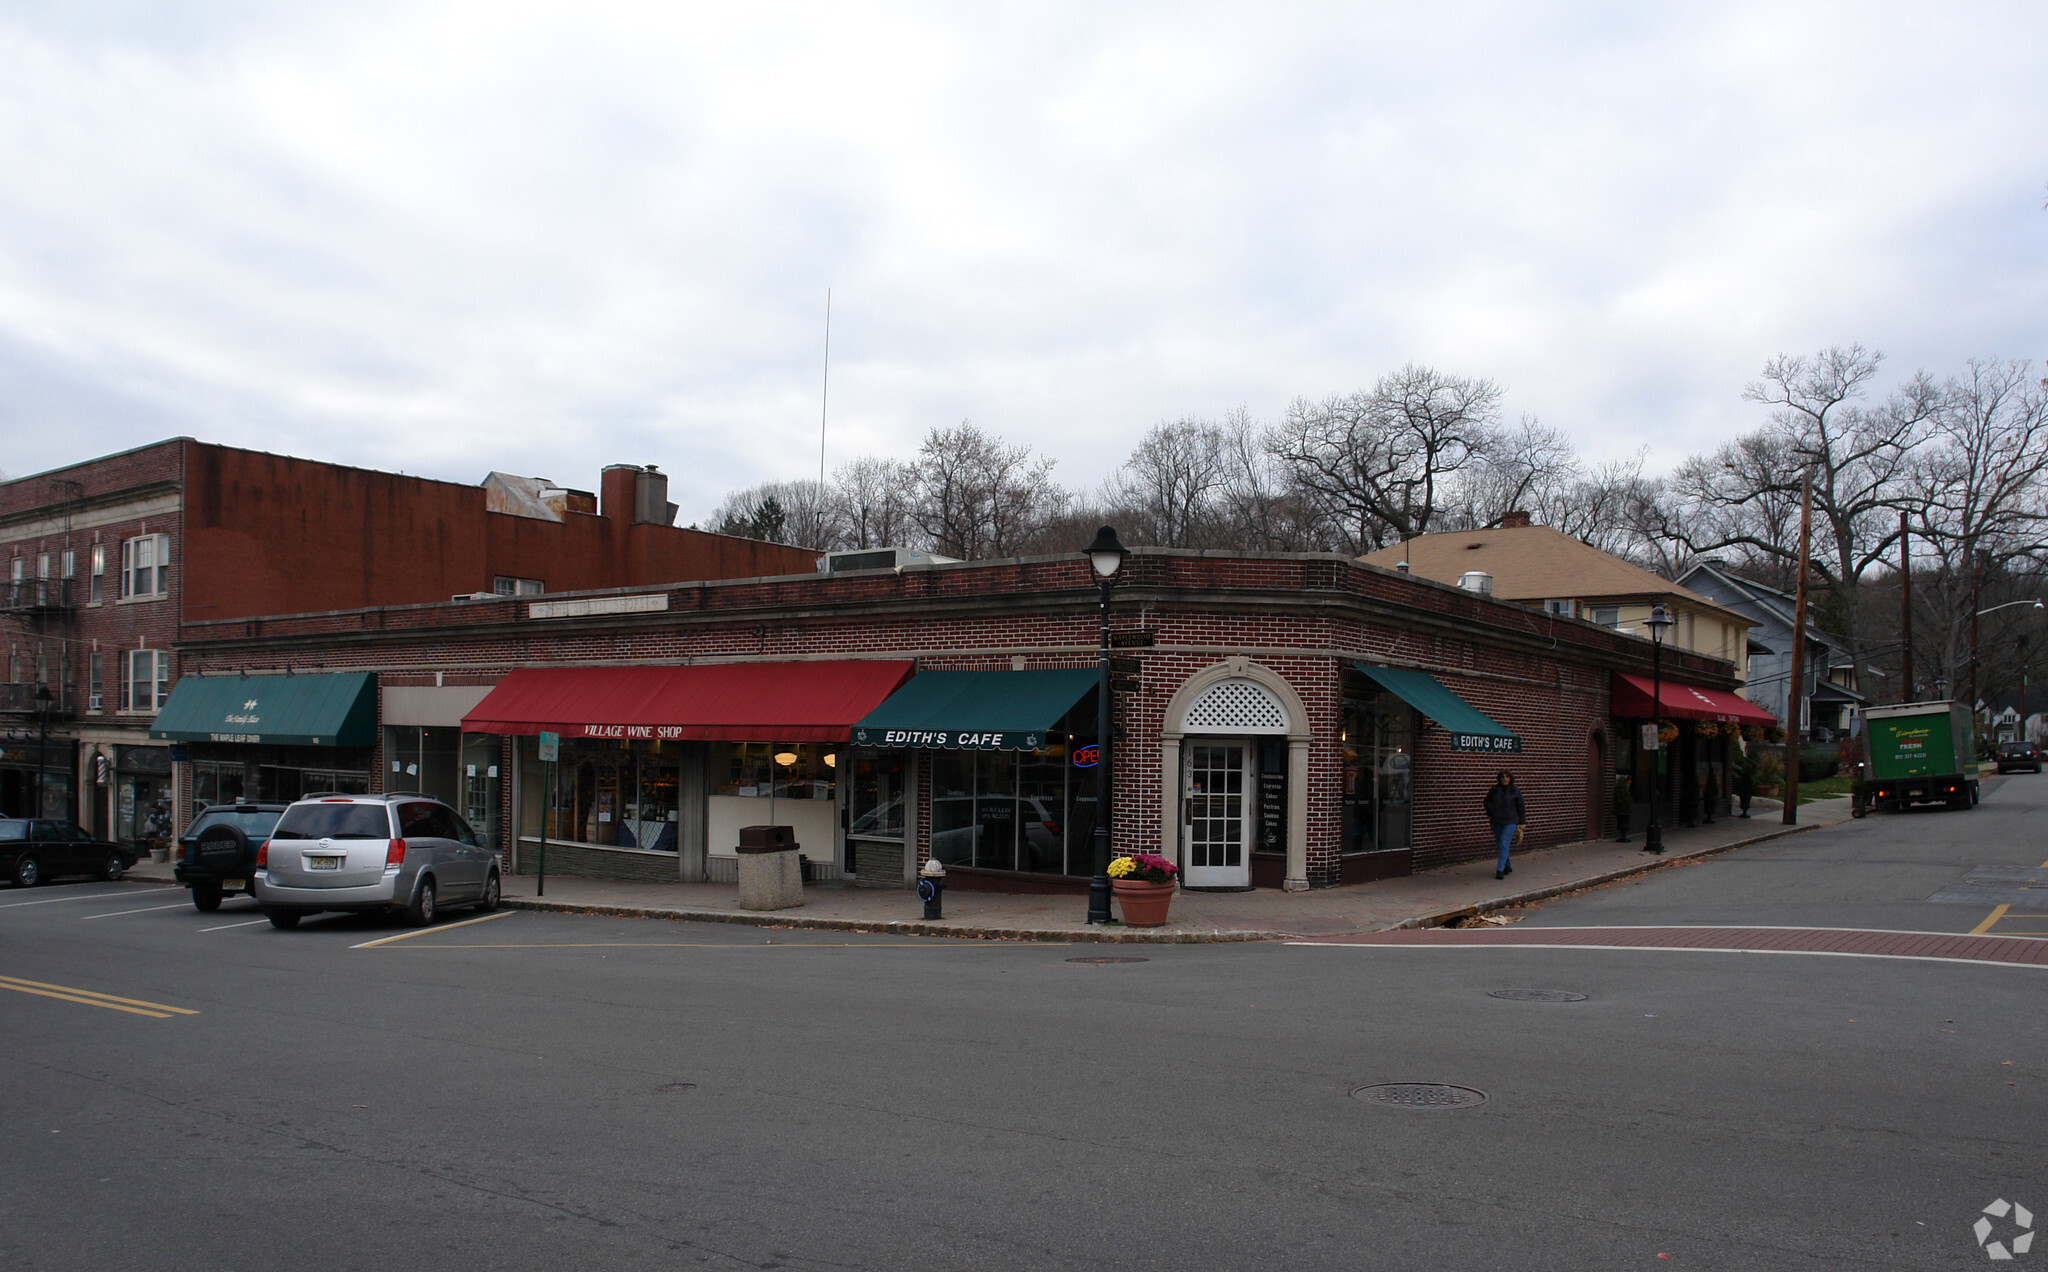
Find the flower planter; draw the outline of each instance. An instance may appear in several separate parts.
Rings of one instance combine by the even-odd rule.
[[[1175,883],[1154,883],[1122,879],[1112,879],[1112,889],[1126,925],[1136,927],[1162,926],[1166,921],[1169,906],[1176,889]]]

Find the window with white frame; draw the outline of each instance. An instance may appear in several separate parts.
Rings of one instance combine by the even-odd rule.
[[[89,602],[95,604],[101,603],[104,598],[104,584],[106,561],[106,549],[104,544],[95,543],[91,548],[90,563]]]
[[[162,596],[168,593],[169,540],[167,535],[158,534],[137,537],[126,541],[122,544],[121,583],[121,598],[125,600]]]
[[[102,655],[97,651],[87,653],[89,712],[103,712],[104,693]]]
[[[538,596],[545,593],[543,580],[501,576],[495,576],[493,582],[493,593],[500,596]]]
[[[67,548],[61,554],[61,578],[68,580],[74,579],[76,574],[76,555],[74,550]]]
[[[155,713],[169,696],[169,654],[162,650],[141,649],[122,651],[123,666],[120,684],[121,693],[120,710],[125,711]]]
[[[1570,618],[1577,617],[1577,602],[1572,599],[1547,599],[1544,603],[1544,608],[1547,613]]]

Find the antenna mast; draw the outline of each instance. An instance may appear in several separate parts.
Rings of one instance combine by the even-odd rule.
[[[829,399],[829,361],[830,339],[831,289],[828,286],[826,299],[823,384],[821,390],[821,415],[819,481],[822,490],[825,478],[826,416]]]

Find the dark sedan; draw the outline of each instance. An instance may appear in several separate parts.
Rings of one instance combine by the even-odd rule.
[[[2025,770],[2037,774],[2042,772],[2042,755],[2040,749],[2032,744],[2023,742],[2008,742],[2000,745],[1997,757],[1997,770],[2000,774]]]
[[[59,875],[90,875],[110,881],[118,880],[138,859],[138,854],[129,849],[96,839],[73,822],[41,819],[0,819],[0,874],[19,887],[30,887]]]

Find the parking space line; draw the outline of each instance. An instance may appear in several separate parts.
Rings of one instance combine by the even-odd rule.
[[[0,976],[0,988],[50,998],[167,1020],[174,1015],[197,1015],[196,1010],[137,1000],[85,990],[10,977]]]
[[[113,917],[126,914],[141,913],[172,909],[184,909],[190,902],[181,902],[167,905],[149,907],[105,913],[81,917],[80,921],[105,917]]]
[[[0,909],[75,901],[91,901],[104,900],[127,895],[137,895],[131,891],[130,892],[71,895],[54,897],[33,901],[16,902],[0,904]]]
[[[198,930],[202,933],[206,933],[229,929],[266,923],[270,920],[266,917],[253,920],[208,928]]]
[[[516,911],[505,910],[449,924],[423,927],[407,932],[351,946],[350,949],[368,949],[440,931],[447,931],[487,921],[508,917]]]
[[[2005,916],[2010,907],[2006,905],[1999,905],[1981,922],[1971,930],[1971,935],[1980,935],[1985,934]]]

